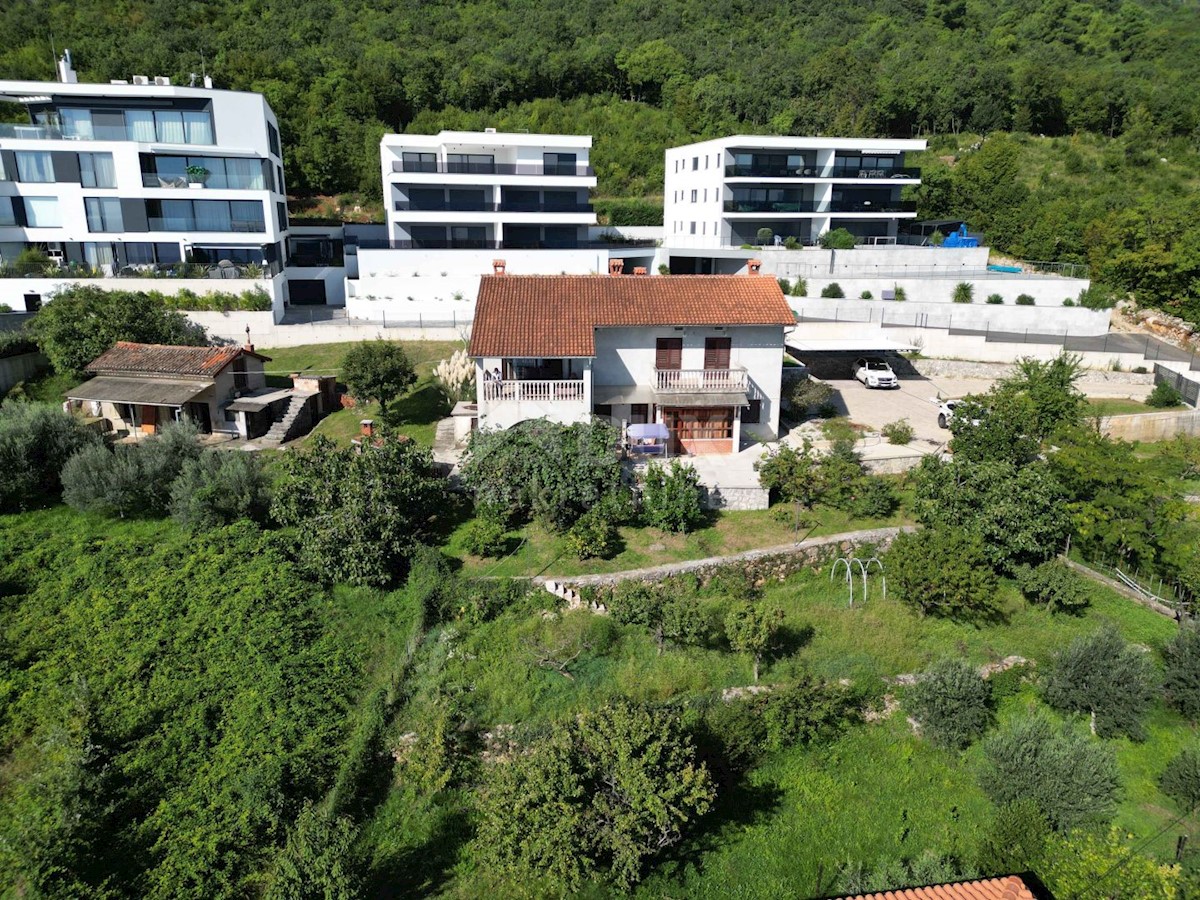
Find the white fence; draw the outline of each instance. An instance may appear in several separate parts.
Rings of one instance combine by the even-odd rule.
[[[518,381],[484,382],[484,401],[499,401],[510,400],[532,402],[546,402],[557,401],[582,402],[584,398],[584,382],[580,380],[522,380]]]

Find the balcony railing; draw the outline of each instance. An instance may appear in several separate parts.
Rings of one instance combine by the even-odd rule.
[[[775,213],[811,213],[820,211],[820,204],[814,201],[793,202],[779,201],[744,201],[734,200],[724,202],[724,211],[728,213],[756,213],[760,212]]]
[[[493,163],[418,162],[392,161],[392,173],[419,174],[461,174],[484,175],[551,176],[586,177],[594,176],[594,168],[584,165],[560,165]]]
[[[511,240],[507,241],[459,239],[452,240],[444,239],[391,240],[360,239],[356,242],[358,247],[365,250],[394,249],[400,250],[423,249],[501,250],[510,249],[579,249],[594,250],[598,249],[651,248],[657,246],[657,241],[650,239],[629,239],[618,241],[579,240],[575,242],[546,240]],[[353,242],[348,239],[347,244],[353,246]]]
[[[885,180],[890,179],[911,179],[920,177],[920,169],[915,167],[872,168],[866,169],[841,166],[826,167],[810,166],[744,165],[726,165],[725,177],[797,178],[817,178],[821,179],[842,178]]]
[[[661,393],[738,393],[747,391],[748,377],[745,369],[717,369],[655,369],[655,390]]]
[[[221,222],[214,222],[182,217],[148,217],[148,227],[150,232],[194,232],[231,233],[266,233],[265,222],[257,220],[229,220]]]
[[[266,190],[265,180],[261,174],[251,176],[223,175],[209,174],[203,181],[204,188],[212,189]],[[188,189],[190,185],[188,177],[184,175],[173,175],[142,172],[143,186],[149,188],[163,188]]]
[[[510,401],[547,402],[584,402],[584,382],[580,380],[512,380],[497,382],[484,382],[484,400],[488,402]]]
[[[555,213],[593,213],[592,205],[586,203],[568,204],[563,203],[549,204],[511,202],[496,203],[451,201],[439,206],[426,203],[414,203],[410,201],[394,201],[394,211],[401,212],[511,212],[517,213],[530,212]]]
[[[915,212],[917,207],[915,201],[881,201],[877,202],[865,201],[833,201],[828,208],[830,213],[890,213]]]

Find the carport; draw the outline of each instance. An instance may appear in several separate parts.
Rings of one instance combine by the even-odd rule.
[[[869,334],[861,338],[817,339],[805,339],[793,334],[786,341],[785,348],[788,354],[806,365],[811,374],[823,379],[844,379],[850,377],[850,366],[854,359],[863,356],[893,356],[918,349],[913,345]],[[894,366],[899,378],[906,374],[903,366]]]

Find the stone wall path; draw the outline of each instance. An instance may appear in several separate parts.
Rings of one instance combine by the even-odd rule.
[[[627,580],[658,581],[677,574],[719,567],[733,563],[799,556],[805,556],[833,545],[845,549],[860,544],[888,544],[898,533],[916,531],[916,526],[896,526],[814,537],[793,543],[765,548],[759,548],[728,555],[691,560],[651,567],[602,574],[567,576],[536,575],[531,581],[535,584],[564,588],[568,586],[574,587],[612,585]]]

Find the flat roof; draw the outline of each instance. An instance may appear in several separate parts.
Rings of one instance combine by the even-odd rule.
[[[716,139],[668,148],[666,152],[670,154],[677,151],[742,148],[750,149],[783,150],[823,149],[897,152],[919,151],[927,149],[927,142],[921,139],[861,138],[805,136],[755,135],[734,135]]]
[[[68,399],[124,403],[159,406],[181,406],[212,386],[214,382],[207,380],[182,380],[147,378],[125,378],[110,376],[98,376],[66,392]]]
[[[520,132],[452,131],[444,130],[435,135],[396,133],[385,134],[381,139],[381,144],[386,147],[399,146],[437,147],[446,144],[458,144],[474,146],[570,146],[589,149],[592,144],[592,135],[575,135]]]
[[[95,83],[68,83],[53,81],[32,81],[0,80],[0,99],[19,102],[33,98],[45,102],[56,97],[90,97],[135,98],[159,97],[172,98],[208,98],[215,94],[239,94],[257,97],[265,102],[263,95],[256,92],[174,85],[166,86],[151,84],[146,85]]]
[[[858,339],[803,339],[793,334],[788,336],[785,349],[791,352],[840,352],[844,353],[897,352],[907,352],[919,349],[913,345],[888,339],[871,336]]]

